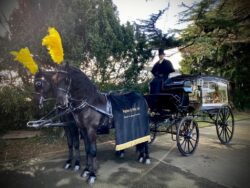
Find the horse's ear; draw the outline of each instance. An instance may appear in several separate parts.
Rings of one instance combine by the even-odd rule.
[[[42,74],[42,70],[41,67],[38,66],[38,70],[35,75],[39,75]]]
[[[42,71],[41,67],[38,67],[38,73],[42,73]]]

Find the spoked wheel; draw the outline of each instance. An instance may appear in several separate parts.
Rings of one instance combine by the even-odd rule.
[[[150,140],[149,144],[153,143],[154,139],[155,141],[157,130],[157,124],[155,123],[150,123],[150,136],[151,140]]]
[[[222,144],[227,144],[232,140],[234,131],[234,117],[231,108],[228,106],[222,106],[219,110],[217,114],[216,120],[215,122],[217,134],[219,139]]]
[[[194,153],[198,145],[199,139],[199,132],[198,125],[196,121],[190,117],[184,117],[180,122],[178,127],[177,129],[176,138],[177,142],[177,146],[182,155],[187,156],[188,156]]]

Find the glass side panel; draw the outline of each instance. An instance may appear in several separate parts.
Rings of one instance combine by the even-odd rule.
[[[203,80],[202,85],[202,105],[205,106],[219,106],[224,104],[228,104],[228,100],[227,85],[226,83],[220,82],[209,81]]]
[[[189,101],[194,101],[199,102],[201,95],[200,97],[201,93],[200,95],[200,90],[199,90],[197,82],[193,81],[192,86],[192,91],[193,92],[189,93]]]

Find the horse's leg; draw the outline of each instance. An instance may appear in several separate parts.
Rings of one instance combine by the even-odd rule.
[[[97,152],[96,139],[97,135],[96,134],[96,130],[93,128],[89,128],[88,133],[88,137],[90,145],[89,155],[90,167],[90,172],[89,176],[88,181],[89,184],[93,184],[95,182],[96,178],[97,163],[96,156]]]
[[[121,158],[124,158],[125,152],[125,150],[119,150],[121,151],[116,151],[115,155],[116,153],[116,157],[117,156]]]
[[[87,133],[87,130],[85,129],[81,129],[81,133],[83,137],[85,149],[86,159],[85,167],[82,172],[81,175],[83,177],[89,177],[90,171],[89,172],[90,162],[89,156],[90,146],[89,141]]]
[[[143,144],[145,143],[140,143],[142,144],[138,144],[136,147],[136,148],[139,153],[138,160],[141,164],[144,160],[144,145]]]
[[[144,142],[146,143],[142,143],[144,144],[145,158],[144,161],[145,159],[145,164],[151,164],[151,159],[150,161],[149,153],[148,142]]]
[[[73,131],[72,130],[73,136],[73,141],[75,156],[75,163],[74,170],[77,171],[80,169],[80,150],[79,131],[77,127],[75,126],[77,125],[73,125],[72,127]]]
[[[118,157],[123,158],[124,158],[125,154],[125,150],[121,150],[120,152],[120,156]]]
[[[66,135],[68,147],[68,158],[64,166],[64,169],[69,169],[71,166],[71,164],[73,156],[73,139],[71,134],[70,129],[69,127],[64,127],[64,130]]]

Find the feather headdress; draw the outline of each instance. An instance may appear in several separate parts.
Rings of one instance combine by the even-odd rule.
[[[10,53],[14,56],[15,56],[15,59],[14,60],[19,62],[23,64],[32,74],[35,74],[38,70],[38,66],[34,60],[32,56],[32,55],[27,47],[25,48],[21,48],[19,52],[15,51],[11,51]]]
[[[49,34],[45,36],[42,40],[42,45],[47,47],[47,48],[52,59],[55,63],[59,64],[63,61],[64,55],[63,50],[62,43],[60,35],[56,29],[50,27],[48,30]]]

